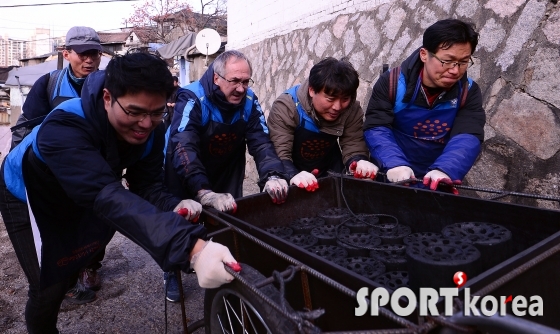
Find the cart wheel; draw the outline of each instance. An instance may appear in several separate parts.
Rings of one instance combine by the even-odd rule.
[[[207,334],[226,333],[232,334],[241,333],[245,334],[262,333],[297,333],[297,324],[286,318],[258,296],[246,285],[235,279],[232,283],[226,284],[216,289],[207,289],[205,294],[204,307]],[[240,275],[251,284],[262,280],[266,278],[255,269],[246,264],[241,264],[242,268]],[[267,296],[279,305],[282,297],[274,286],[269,284],[259,288],[260,292]],[[284,303],[289,313],[294,311],[285,300]]]

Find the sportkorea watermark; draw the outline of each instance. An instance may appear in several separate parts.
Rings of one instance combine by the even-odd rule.
[[[397,289],[390,294],[386,288],[376,288],[371,291],[366,286],[358,290],[356,298],[359,306],[355,308],[355,316],[364,316],[368,311],[368,304],[366,298],[370,296],[370,303],[369,308],[371,316],[378,316],[380,307],[389,305],[395,314],[404,317],[411,315],[418,308],[419,316],[450,316],[454,315],[453,306],[453,298],[459,296],[459,289],[467,282],[467,275],[462,272],[456,272],[453,278],[457,288],[442,287],[438,289],[430,288],[420,288],[418,296],[409,288],[403,287]],[[471,296],[470,288],[464,288],[463,316],[493,316],[497,314],[505,317],[507,309],[507,304],[511,302],[511,312],[516,316],[543,316],[543,299],[537,295],[526,297],[521,295],[515,296],[499,296],[499,299],[494,296],[488,295],[483,297],[479,296]],[[443,315],[438,310],[436,305],[440,297],[444,297],[444,304]],[[405,296],[409,303],[405,306],[401,306],[399,300]]]

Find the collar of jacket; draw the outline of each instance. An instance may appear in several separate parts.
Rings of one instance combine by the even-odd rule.
[[[401,65],[401,72],[404,74],[406,82],[406,92],[403,98],[403,102],[409,102],[413,96],[418,77],[423,68],[424,64],[420,59],[419,52],[421,48],[417,48]],[[439,98],[434,103],[434,105],[457,98],[459,91],[459,86],[457,82],[452,88],[447,91]],[[427,102],[420,92],[417,96],[416,103],[423,101],[423,106],[429,107]],[[466,71],[460,80],[464,88],[465,84],[466,85],[468,77]]]
[[[340,136],[342,134],[346,120],[352,112],[354,112],[358,103],[357,101],[350,105],[334,122],[329,122],[323,119],[317,115],[315,110],[312,104],[311,98],[308,93],[309,83],[307,79],[300,86],[297,91],[297,97],[300,102],[302,107],[306,112],[316,123],[320,131],[331,134]]]

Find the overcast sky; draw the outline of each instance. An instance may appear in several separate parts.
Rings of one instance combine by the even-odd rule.
[[[70,27],[79,25],[92,27],[97,31],[107,31],[124,27],[123,21],[131,15],[134,10],[133,6],[142,4],[145,0],[133,1],[122,1],[102,2],[83,4],[57,4],[45,6],[38,6],[7,8],[2,6],[50,3],[93,2],[97,0],[0,0],[0,35],[11,38],[28,40],[36,28],[50,28],[52,37],[64,36]],[[189,1],[191,5],[195,4],[199,1]]]

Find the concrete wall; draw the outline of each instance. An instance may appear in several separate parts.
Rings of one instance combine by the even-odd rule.
[[[560,14],[560,4],[550,0],[492,0],[476,1],[468,0],[334,1],[318,2],[314,0],[285,1],[280,4],[269,0],[229,0],[228,5],[228,49],[236,48],[247,54],[253,63],[255,90],[266,113],[277,96],[287,88],[302,81],[314,63],[327,56],[341,57],[347,55],[360,74],[359,100],[366,107],[373,83],[377,80],[384,62],[396,67],[415,49],[420,46],[424,29],[439,19],[452,17],[474,22],[481,35],[479,45],[474,55],[475,64],[467,73],[481,85],[487,117],[485,141],[481,155],[467,176],[466,181],[473,186],[559,196],[560,164]],[[560,209],[559,203],[537,200],[523,200],[522,203]],[[254,165],[249,164],[248,177],[255,179]]]

